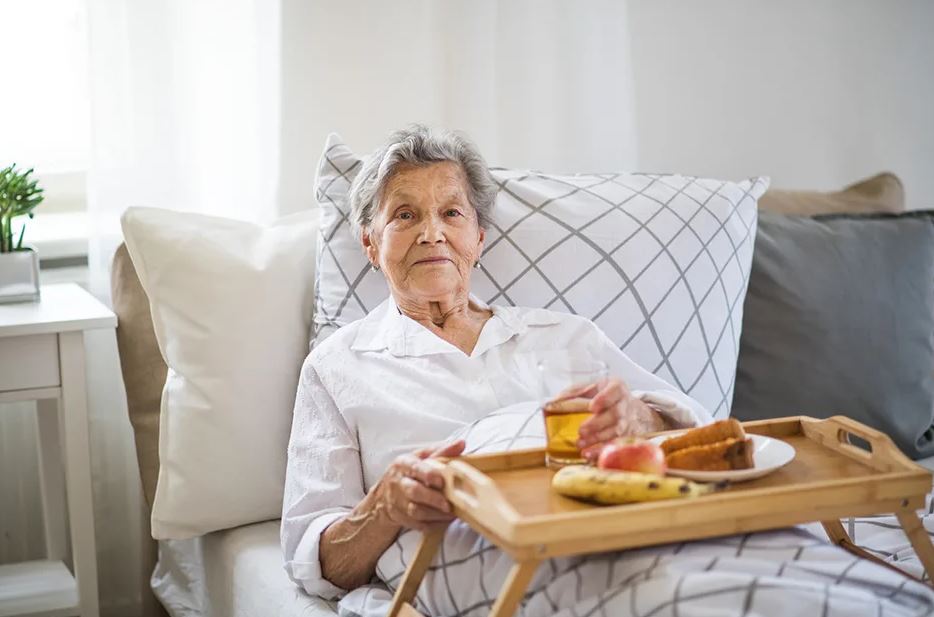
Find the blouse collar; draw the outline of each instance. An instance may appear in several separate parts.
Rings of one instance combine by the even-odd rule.
[[[460,349],[435,334],[420,324],[400,312],[391,294],[386,300],[364,317],[351,347],[355,351],[387,351],[397,357],[452,353],[463,353]],[[469,298],[481,307],[492,310],[493,315],[484,325],[471,356],[476,357],[526,331],[529,327],[555,325],[561,320],[558,315],[549,310],[493,305],[488,305],[472,294]]]

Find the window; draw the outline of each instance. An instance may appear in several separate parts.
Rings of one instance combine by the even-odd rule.
[[[3,24],[3,34],[0,38],[0,55],[3,59],[3,84],[0,99],[0,168],[15,162],[21,168],[35,167],[35,175],[45,190],[45,200],[36,211],[36,218],[28,222],[25,241],[36,246],[44,258],[86,252],[86,243],[75,242],[76,237],[87,234],[82,221],[86,210],[86,177],[90,153],[90,123],[86,0],[0,0],[0,20]]]
[[[85,0],[0,0],[0,14],[4,23],[3,34],[0,38],[0,57],[4,58],[3,93],[0,99],[0,161],[15,161],[25,167],[35,167],[38,173],[66,173],[87,170],[89,150],[88,55]]]

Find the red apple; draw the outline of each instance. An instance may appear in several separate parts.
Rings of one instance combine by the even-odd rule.
[[[667,469],[664,452],[658,445],[648,441],[632,438],[620,438],[611,442],[602,448],[598,458],[597,466],[602,469],[621,470],[664,475]]]

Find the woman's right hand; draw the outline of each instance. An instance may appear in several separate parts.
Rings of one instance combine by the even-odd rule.
[[[443,495],[444,479],[441,473],[425,461],[430,458],[459,456],[466,446],[462,439],[448,444],[420,449],[412,453],[399,456],[390,465],[377,486],[378,501],[387,518],[393,523],[402,527],[423,530],[435,524],[450,522],[454,518],[450,504]]]
[[[354,589],[372,580],[379,557],[393,542],[402,528],[423,530],[434,525],[446,524],[454,518],[451,507],[443,495],[444,479],[435,466],[426,462],[429,458],[459,456],[466,446],[462,440],[452,443],[422,449],[395,459],[378,482],[372,486],[365,497],[347,516],[337,519],[323,531],[319,552],[322,575],[325,579],[344,589]]]

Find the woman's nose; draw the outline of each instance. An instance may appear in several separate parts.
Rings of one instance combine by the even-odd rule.
[[[445,240],[441,223],[434,217],[425,217],[424,221],[421,228],[419,238],[419,242],[424,243],[435,243],[442,242]]]

